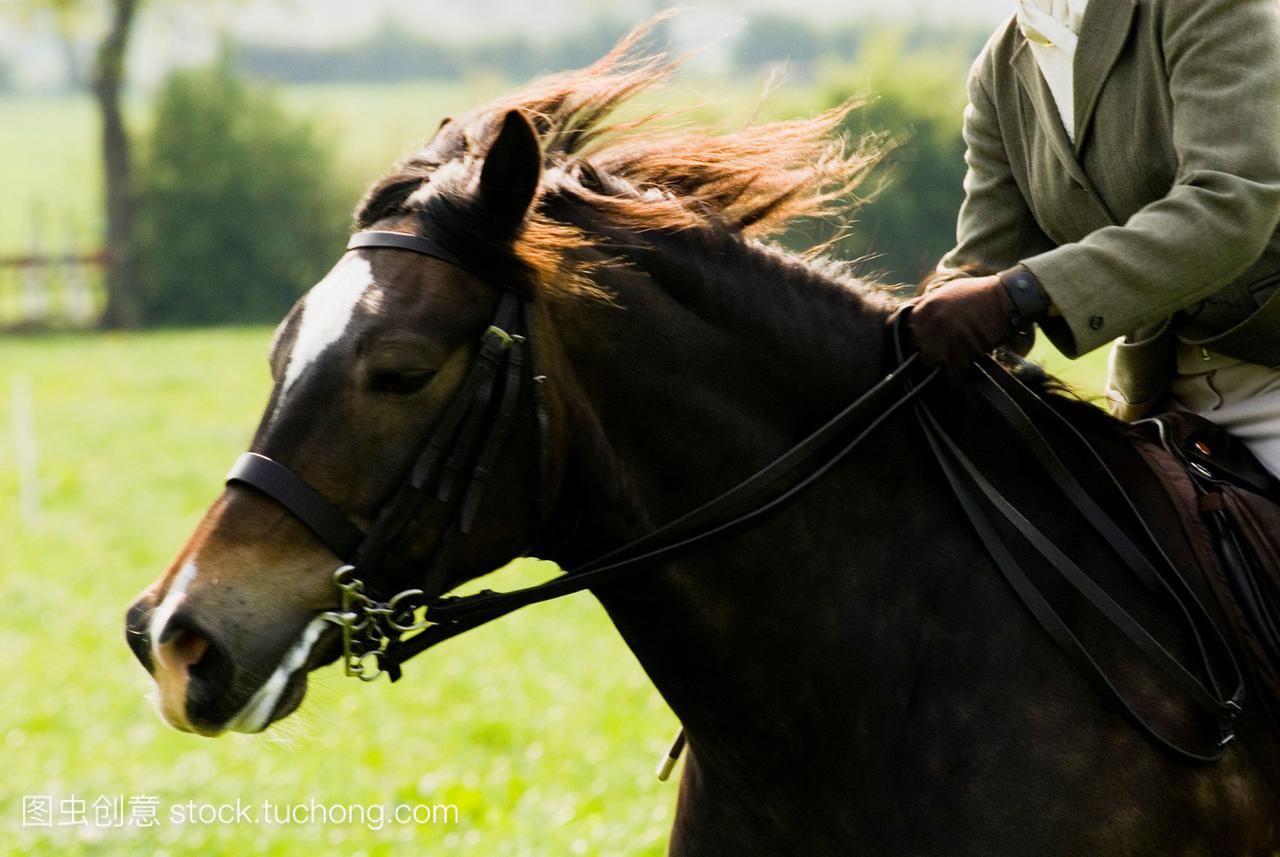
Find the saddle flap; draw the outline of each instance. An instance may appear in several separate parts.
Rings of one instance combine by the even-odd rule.
[[[1280,486],[1240,441],[1212,422],[1191,413],[1172,413],[1134,423],[1140,434],[1134,443],[1174,503],[1195,556],[1248,663],[1257,692],[1275,725],[1280,730]]]

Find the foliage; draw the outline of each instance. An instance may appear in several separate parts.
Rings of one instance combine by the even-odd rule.
[[[222,61],[211,68],[173,73],[158,93],[144,158],[140,165],[135,249],[140,267],[140,297],[146,324],[200,324],[278,321],[296,298],[320,277],[341,248],[354,189],[337,182],[334,152],[311,124],[291,117],[272,94],[251,87]]]
[[[904,33],[882,35],[867,46],[863,62],[856,66],[833,66],[823,70],[823,103],[829,107],[853,97],[866,97],[868,102],[850,114],[844,130],[853,139],[880,134],[887,154],[860,191],[867,200],[856,210],[856,223],[831,247],[836,257],[867,260],[863,268],[890,282],[916,283],[954,243],[956,215],[963,197],[964,145],[961,132],[968,56],[948,52],[912,53],[902,48]],[[787,239],[797,250],[840,237],[839,223],[804,224]]]
[[[234,53],[236,67],[249,75],[277,81],[303,82],[374,81],[391,83],[423,79],[456,80],[477,74],[498,75],[511,80],[523,80],[545,73],[584,66],[604,55],[628,28],[622,21],[599,17],[576,31],[545,44],[520,33],[502,34],[468,43],[418,38],[390,20],[364,40],[336,48],[314,49],[245,42],[237,44]]]
[[[816,60],[822,49],[822,41],[815,27],[804,20],[780,13],[762,13],[750,17],[741,35],[736,41],[733,48],[733,58],[736,66],[749,68],[764,64],[787,61],[806,63]]]
[[[760,12],[751,16],[733,46],[732,57],[739,70],[749,72],[763,65],[785,62],[808,69],[823,61],[862,62],[867,50],[873,50],[879,41],[878,34],[891,33],[905,53],[940,52],[975,56],[989,36],[989,30],[978,25],[920,19],[905,25],[893,25],[873,20],[860,20],[817,24],[808,19],[777,12]]]

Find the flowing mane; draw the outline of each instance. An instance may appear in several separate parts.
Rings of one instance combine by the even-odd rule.
[[[417,213],[427,227],[471,256],[478,268],[553,295],[599,293],[581,252],[598,242],[588,231],[550,214],[556,200],[584,201],[613,227],[641,233],[706,229],[758,239],[773,237],[795,218],[831,215],[842,208],[878,156],[866,140],[852,146],[837,130],[854,103],[847,103],[810,118],[757,124],[730,131],[679,125],[680,111],[651,114],[640,118],[610,121],[611,115],[642,92],[661,89],[682,61],[641,49],[659,17],[629,33],[606,56],[587,68],[550,76],[455,119],[446,119],[425,147],[400,161],[364,195],[355,215],[359,229],[387,217]],[[477,172],[475,152],[484,150],[507,111],[519,110],[532,122],[542,141],[544,169],[538,199],[515,242],[503,245],[490,239],[481,212],[473,211],[467,191]]]

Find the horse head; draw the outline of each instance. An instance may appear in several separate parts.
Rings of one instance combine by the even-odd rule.
[[[511,259],[502,260],[537,193],[542,165],[538,136],[523,115],[514,109],[469,126],[482,140],[475,154],[454,160],[392,210],[371,212],[370,232],[418,235],[448,214],[448,228],[474,230],[469,243],[487,246],[487,258],[472,251],[465,267],[450,253],[450,261],[385,245],[352,249],[298,303],[278,327],[269,353],[274,385],[250,451],[289,470],[362,531],[375,524],[381,509],[402,489],[425,439],[465,380],[502,292],[532,289],[531,281]],[[163,574],[128,607],[128,640],[156,682],[163,719],[180,729],[211,735],[227,730],[258,731],[292,711],[304,697],[307,671],[336,657],[339,629],[320,615],[339,606],[331,577],[345,558],[267,493],[242,481],[231,481]],[[533,534],[538,455],[532,409],[520,406],[492,478],[502,489],[486,493],[483,512],[451,551],[446,587],[500,566],[519,554]],[[397,532],[378,568],[383,582],[410,578],[439,550],[452,525],[447,504],[437,504]]]
[[[158,683],[161,713],[173,726],[203,734],[261,730],[299,705],[309,671],[343,654],[347,670],[368,677],[357,658],[419,621],[414,612],[446,591],[528,552],[563,564],[613,549],[724,482],[724,468],[757,461],[827,408],[821,401],[774,406],[796,386],[763,341],[786,353],[824,349],[810,380],[855,389],[866,380],[835,369],[854,351],[878,356],[878,339],[832,335],[816,347],[808,335],[811,320],[844,330],[855,316],[879,331],[877,303],[814,267],[757,243],[798,216],[822,214],[866,173],[875,155],[847,149],[837,131],[851,104],[806,119],[755,125],[727,133],[637,121],[603,122],[616,106],[668,77],[675,63],[632,54],[648,30],[642,26],[592,67],[546,79],[440,126],[433,138],[370,189],[357,210],[358,233],[331,272],[302,298],[277,329],[269,357],[275,383],[249,452],[165,573],[136,599],[126,614],[128,643]],[[706,451],[689,446],[688,434],[728,414],[732,400],[784,423],[739,433]],[[689,395],[696,366],[730,366],[730,373],[698,379],[726,387],[715,395]],[[640,456],[655,457],[676,474],[641,477],[626,463]],[[778,285],[795,279],[810,283],[803,295]],[[642,426],[651,414],[662,414],[661,425]],[[854,360],[869,374],[877,363]]]

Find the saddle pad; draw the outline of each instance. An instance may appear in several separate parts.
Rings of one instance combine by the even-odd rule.
[[[1213,483],[1197,487],[1182,461],[1156,439],[1135,438],[1134,446],[1160,481],[1177,512],[1193,554],[1220,607],[1252,679],[1252,690],[1267,712],[1274,727],[1280,730],[1280,653],[1275,650],[1274,639],[1266,633],[1267,615],[1259,613],[1259,603],[1280,604],[1280,506],[1263,496],[1226,483]],[[1227,513],[1234,519],[1236,540],[1249,556],[1245,561],[1251,573],[1245,581],[1222,562],[1219,536],[1226,536],[1212,516],[1217,512]]]

